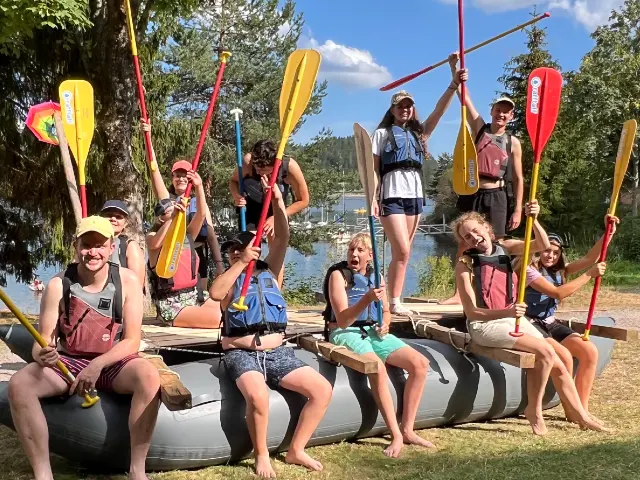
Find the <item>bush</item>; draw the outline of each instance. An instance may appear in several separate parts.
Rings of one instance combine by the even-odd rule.
[[[417,295],[422,297],[437,298],[445,298],[453,293],[455,286],[455,282],[454,271],[451,260],[448,256],[442,256],[438,257],[432,256],[428,256],[422,261],[418,267],[418,278],[419,278]]]

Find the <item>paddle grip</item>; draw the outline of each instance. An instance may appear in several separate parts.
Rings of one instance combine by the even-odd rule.
[[[236,113],[235,126],[236,140],[237,162],[238,179],[239,189],[239,194],[244,195],[243,169],[242,162],[241,135],[240,122],[237,114]],[[240,209],[240,230],[244,232],[246,229],[246,207],[242,206]]]
[[[582,338],[586,341],[589,340],[590,331],[597,301],[597,297],[599,292],[602,276],[598,276],[595,280],[589,307],[585,330],[584,334]],[[606,227],[605,234],[603,238],[602,246],[598,262],[605,262],[609,244],[612,237],[612,230],[613,220],[609,219]]]
[[[515,32],[552,15],[548,11],[540,16],[536,17],[529,21],[519,25],[509,30],[484,41],[464,51],[464,55],[470,53],[478,49]],[[436,68],[448,63],[448,59],[443,60],[414,73],[401,78],[390,83],[380,88],[379,91],[388,91],[412,80]]]
[[[261,244],[264,226],[271,201],[273,189],[276,181],[281,163],[281,158],[276,158],[271,176],[269,180],[269,187],[264,195],[261,213],[257,227],[256,233],[252,247],[259,247]],[[240,295],[240,300],[239,304],[233,304],[234,308],[245,310],[244,299],[246,296],[253,271],[255,265],[255,261],[251,261],[247,267]]]
[[[43,348],[46,348],[48,345],[44,338],[39,333],[2,289],[0,289],[0,298],[7,306],[14,315],[32,336],[36,342]],[[75,378],[64,364],[59,359],[56,363],[57,367],[66,378],[67,382],[71,385],[75,380]],[[98,401],[99,397],[91,397],[86,393],[82,396],[86,399],[83,405],[85,408],[94,404]]]
[[[87,207],[86,189],[86,185],[80,183],[79,187],[81,200],[82,218],[86,218],[88,214]]]
[[[369,227],[372,246],[373,260],[375,280],[375,288],[380,288],[381,280],[379,263],[378,258],[377,244],[375,232],[374,217],[373,215],[369,215]],[[382,327],[383,321],[383,302],[377,299],[377,319],[379,327]]]
[[[196,171],[199,163],[201,154],[211,120],[213,111],[218,97],[224,72],[228,58],[231,54],[228,52],[222,52],[221,57],[221,64],[219,69],[207,112],[201,133],[192,165],[192,170]],[[192,187],[192,182],[189,182],[183,196],[188,199],[190,195]]]

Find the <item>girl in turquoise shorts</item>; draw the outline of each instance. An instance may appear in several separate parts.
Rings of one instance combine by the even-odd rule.
[[[388,333],[391,319],[384,284],[379,288],[374,288],[373,273],[369,265],[373,258],[371,240],[368,234],[359,233],[351,240],[348,251],[347,260],[331,268],[327,278],[328,286],[328,307],[325,313],[327,321],[330,341],[378,362],[378,373],[368,375],[375,400],[391,433],[392,444],[384,450],[385,455],[395,458],[399,456],[404,443],[414,444],[425,447],[433,447],[432,443],[418,436],[413,430],[416,414],[424,390],[429,360],[398,338]],[[408,378],[404,390],[401,428],[397,421],[390,390],[386,368],[386,364],[402,368],[408,372]],[[376,323],[377,300],[383,300],[383,324],[380,328]]]

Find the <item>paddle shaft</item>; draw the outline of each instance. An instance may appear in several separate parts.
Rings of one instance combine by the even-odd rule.
[[[0,298],[20,322],[24,326],[34,339],[42,348],[46,348],[48,345],[45,340],[34,327],[2,289],[0,287]],[[62,372],[69,384],[72,384],[75,380],[74,376],[59,359],[56,363],[57,368]],[[92,398],[88,394],[84,394],[85,401],[89,404],[95,403],[97,397]]]
[[[478,49],[504,37],[524,28],[550,16],[548,12],[520,25],[480,43],[466,50],[461,50],[461,55],[470,53]],[[406,76],[380,88],[379,91],[388,91],[412,80],[436,68],[448,63],[448,59],[443,60],[412,74]]]
[[[87,217],[86,181],[85,172],[85,160],[86,156],[82,150],[81,115],[81,111],[79,106],[80,102],[78,100],[79,96],[77,84],[74,88],[74,105],[76,129],[76,145],[78,157],[76,160],[78,165],[79,188],[81,201],[82,215],[83,218]]]
[[[368,218],[369,220],[369,226],[372,248],[375,282],[375,289],[380,288],[381,281],[379,261],[378,260],[378,254],[376,237],[375,232],[374,220],[374,216],[370,214]],[[377,317],[378,325],[382,328],[383,320],[383,303],[381,300],[377,300]]]
[[[458,0],[459,47],[460,53],[460,68],[465,69],[464,35],[463,0]],[[461,106],[461,128],[467,129],[466,114],[466,87],[465,82],[462,81],[460,86],[461,90],[460,96]],[[467,141],[466,135],[463,135],[463,157],[466,166],[467,164]]]
[[[590,335],[590,331],[596,306],[599,289],[601,284],[602,276],[597,276],[595,280],[589,307],[587,319],[584,333],[583,340],[588,340]],[[609,219],[606,227],[605,234],[603,238],[602,246],[598,262],[605,262],[609,244],[612,237],[612,230],[613,220]]]
[[[215,106],[218,97],[225,68],[230,53],[226,52],[221,52],[221,63],[207,112],[196,151],[192,165],[192,170],[196,171],[200,160],[200,156],[202,151]],[[192,183],[189,182],[183,196],[183,201],[188,202],[192,187]]]
[[[238,183],[240,195],[244,195],[243,168],[242,156],[241,141],[241,132],[239,116],[240,112],[234,109],[235,121],[236,144],[237,160]],[[244,232],[246,229],[246,206],[242,206],[240,209],[240,230]]]
[[[125,0],[126,12],[129,33],[134,66],[137,84],[140,110],[144,123],[149,123],[141,72],[137,51],[137,47],[131,9],[129,0]],[[144,136],[148,162],[151,170],[155,172],[155,163],[153,162],[151,136],[149,131],[144,131]]]

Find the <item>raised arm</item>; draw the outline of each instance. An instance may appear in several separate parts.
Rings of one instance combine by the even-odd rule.
[[[583,270],[598,262],[603,243],[606,239],[604,234],[592,247],[587,253],[586,255],[575,261],[569,263],[566,267],[566,275],[568,276],[574,274]],[[613,221],[612,228],[612,235],[615,233],[617,224],[619,223],[618,217],[613,216],[613,217],[607,214],[605,217],[605,228],[610,217]]]
[[[307,207],[308,207],[310,198],[307,184],[302,171],[298,163],[293,159],[289,159],[289,170],[287,178],[297,200],[287,207],[286,208],[286,213],[289,218]]]
[[[192,239],[195,239],[201,229],[203,222],[205,221],[207,205],[202,180],[198,173],[190,170],[187,174],[188,181],[192,182],[196,195],[196,210],[187,228],[188,233]]]
[[[471,99],[468,86],[467,85],[465,95],[465,103],[467,110],[467,120],[472,131],[474,138],[476,137],[486,122],[484,120],[475,107]],[[459,59],[459,55],[458,52],[453,52],[449,57],[449,63],[452,75],[454,79],[458,70],[457,64]],[[457,90],[458,95],[460,98],[460,88],[458,85]]]
[[[587,272],[576,278],[562,285],[557,286],[543,277],[539,277],[530,283],[530,286],[539,292],[555,299],[561,300],[573,294],[586,284],[593,278],[603,275],[606,269],[606,263],[602,262],[591,266],[591,267]]]
[[[537,216],[540,210],[537,200],[534,199],[532,202],[528,202],[525,207],[525,213],[535,218],[533,225],[533,234],[535,238],[530,242],[530,253],[535,253],[550,248],[550,243],[546,231],[538,221]],[[501,242],[510,255],[522,255],[524,252],[524,241],[516,239],[508,239]]]
[[[170,198],[170,195],[166,187],[161,174],[159,168],[156,168],[155,171],[150,171],[151,183],[153,193],[156,199],[159,201],[166,198]],[[140,127],[143,132],[147,131],[151,132],[151,123],[146,123],[140,118]],[[153,161],[157,164],[155,152],[152,145],[152,152],[151,152]]]
[[[228,184],[230,192],[234,198],[234,202],[236,206],[242,206],[246,205],[246,200],[243,195],[240,195],[239,185],[238,168],[234,168]],[[243,158],[243,163],[242,167],[243,175],[247,175],[251,173],[251,154],[247,153]]]
[[[270,271],[276,275],[281,271],[283,267],[290,236],[288,220],[286,210],[280,189],[276,186],[273,190],[271,201],[272,203],[274,223],[274,238],[269,248],[269,252],[264,261],[268,264]],[[266,175],[261,177],[263,188],[267,188],[268,184]]]
[[[514,211],[509,222],[509,230],[515,230],[520,224],[522,216],[522,211],[524,188],[524,184],[522,166],[522,150],[520,141],[516,138],[512,136],[511,150],[512,156],[512,161],[513,185],[515,201]]]
[[[455,73],[452,81],[446,89],[438,101],[433,111],[423,123],[423,131],[426,136],[430,137],[444,114],[450,105],[460,83],[467,80],[468,75],[466,71],[459,70]]]
[[[249,245],[245,249],[239,259],[230,268],[220,275],[215,278],[209,290],[209,295],[212,300],[221,302],[221,308],[225,310],[230,300],[227,296],[233,287],[235,282],[251,261],[257,261],[260,256],[260,248]]]

